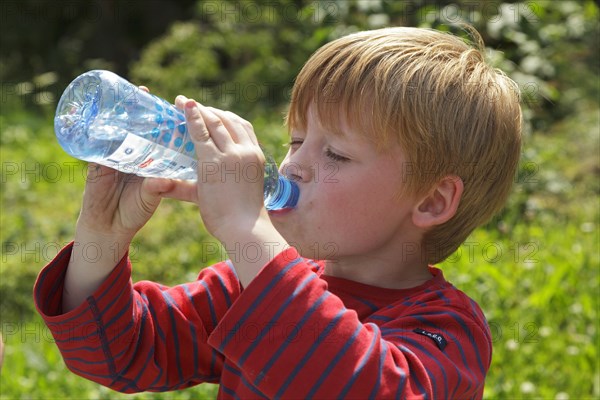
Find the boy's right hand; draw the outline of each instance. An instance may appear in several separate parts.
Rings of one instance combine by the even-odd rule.
[[[92,236],[96,235],[100,238],[109,237],[118,242],[129,242],[151,217],[160,203],[162,192],[167,191],[173,186],[173,182],[166,179],[152,178],[144,178],[120,172],[111,168],[95,164],[89,164],[88,172],[81,210],[77,225],[77,231]]]
[[[143,178],[130,174],[126,174],[110,168],[96,164],[90,163],[88,167],[88,172],[81,211],[77,224],[77,233],[81,233],[88,239],[98,235],[99,239],[103,237],[110,237],[119,244],[129,243],[137,232],[150,218],[158,206],[161,199],[160,194],[171,189],[174,183],[166,179],[152,178]],[[140,86],[141,91],[149,92],[148,87]]]

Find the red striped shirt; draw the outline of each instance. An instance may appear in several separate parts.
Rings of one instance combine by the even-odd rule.
[[[431,267],[432,279],[420,286],[403,290],[385,289],[322,275],[323,264],[301,258],[293,247],[277,255],[243,291],[231,263],[223,262],[202,270],[197,281],[170,287],[147,281],[131,284],[131,263],[125,256],[98,290],[77,308],[67,313],[61,313],[62,291],[71,248],[69,244],[41,271],[33,290],[36,306],[52,333],[69,369],[79,375],[121,392],[158,391],[176,390],[204,382],[220,383],[219,398],[390,398],[469,399],[482,397],[485,376],[491,361],[491,337],[484,315],[476,303],[445,280],[441,270]]]

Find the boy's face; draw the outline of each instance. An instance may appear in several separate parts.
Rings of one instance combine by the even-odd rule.
[[[290,151],[281,165],[281,170],[287,175],[296,179],[300,189],[300,197],[297,207],[291,211],[275,212],[270,213],[272,222],[289,243],[297,248],[304,257],[316,259],[339,259],[356,256],[367,257],[389,251],[404,252],[403,243],[420,241],[420,233],[416,231],[411,219],[412,209],[416,203],[414,199],[397,197],[401,187],[405,157],[397,144],[384,153],[378,152],[372,143],[354,132],[341,120],[344,135],[336,136],[326,131],[319,123],[311,109],[308,116],[306,131],[292,130]]]

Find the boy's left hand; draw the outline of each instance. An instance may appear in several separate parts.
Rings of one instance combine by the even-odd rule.
[[[188,127],[188,131],[195,146],[198,162],[198,182],[180,181],[172,181],[172,186],[160,195],[162,196],[196,203],[199,207],[206,229],[224,245],[228,252],[242,286],[246,287],[258,273],[275,255],[289,247],[288,243],[274,227],[264,206],[263,188],[264,184],[264,166],[265,158],[255,135],[251,124],[233,113],[205,107],[183,96],[177,96],[175,105],[184,110]],[[243,254],[235,254],[249,243],[259,248],[258,256],[248,260]]]
[[[188,127],[188,131],[195,146],[198,162],[198,182],[177,181],[172,189],[162,196],[198,203],[203,221],[208,231],[222,241],[233,231],[252,229],[257,219],[268,215],[264,209],[263,191],[265,158],[250,123],[233,113],[203,106],[193,100],[180,95],[176,97],[175,105],[184,111]]]

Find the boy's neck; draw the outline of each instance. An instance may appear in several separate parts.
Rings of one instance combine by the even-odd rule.
[[[428,281],[433,277],[430,271],[427,263],[424,263],[420,260],[392,260],[381,257],[354,257],[350,258],[342,258],[334,260],[329,260],[326,262],[324,274],[328,276],[343,278],[371,286],[392,289],[409,289],[420,285]]]

